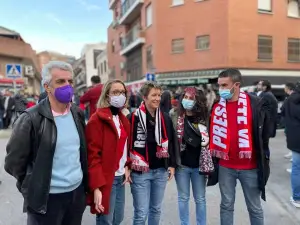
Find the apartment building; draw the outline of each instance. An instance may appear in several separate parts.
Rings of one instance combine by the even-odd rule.
[[[73,63],[74,74],[75,82],[75,88],[78,94],[81,95],[83,94],[85,90],[91,86],[91,77],[96,75],[97,76],[98,75],[97,58],[106,48],[107,44],[103,42],[99,42],[101,43],[94,43],[86,44],[83,48],[81,52],[81,57]]]
[[[76,58],[73,56],[61,54],[62,53],[51,51],[43,51],[38,53],[38,58],[40,65],[41,68],[50,61],[63,61],[72,64],[76,61]]]
[[[259,79],[268,79],[275,84],[280,84],[290,81],[296,81],[300,75],[300,0],[254,0],[250,1],[232,0],[165,0],[161,1],[147,0],[110,0],[109,7],[113,12],[113,21],[108,30],[108,57],[109,67],[115,71],[115,77],[120,78],[128,82],[144,79],[146,73],[155,73],[157,81],[166,85],[195,85],[205,83],[215,82],[217,76],[221,70],[231,67],[240,68],[244,76],[244,84],[248,85]]]
[[[107,49],[104,49],[97,57],[96,62],[97,60],[97,64],[98,76],[100,77],[101,81],[101,83],[105,84],[109,79],[110,69],[108,67],[107,53]]]
[[[32,48],[31,45],[25,42],[19,33],[4,27],[0,27],[0,89],[23,89],[26,93],[31,94],[40,94],[40,84],[41,80],[40,69],[36,53]],[[6,77],[7,69],[7,65],[12,65],[10,64],[20,65],[22,78],[19,78],[14,80],[10,78]]]

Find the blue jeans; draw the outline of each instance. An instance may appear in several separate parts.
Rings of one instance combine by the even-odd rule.
[[[239,170],[231,169],[220,166],[219,169],[219,184],[221,195],[220,215],[221,219],[221,225],[233,225],[234,217],[234,208],[236,189],[237,180],[239,180],[241,184],[250,218],[251,225],[264,225],[264,219],[263,210],[261,204],[260,195],[261,193],[258,186],[257,173],[257,169],[249,170]]]
[[[122,184],[124,180],[124,176],[115,176],[111,192],[110,199],[110,205],[109,214],[107,215],[98,214],[96,217],[96,225],[118,225],[122,222],[124,217],[125,197],[125,185],[122,185]]]
[[[293,199],[296,201],[300,201],[300,153],[294,152],[293,150],[292,155],[292,160],[293,158],[292,164],[291,181],[292,191],[293,195]]]
[[[180,167],[176,170],[175,177],[177,186],[178,194],[179,215],[181,221],[181,225],[190,225],[189,214],[189,210],[190,188],[190,183],[192,183],[192,188],[194,199],[196,206],[196,215],[197,225],[206,225],[206,199],[205,195],[206,185],[206,180],[205,176],[199,174],[199,168]]]
[[[145,225],[148,215],[148,225],[159,225],[161,213],[161,207],[168,178],[168,174],[165,168],[158,168],[160,169],[151,170],[146,173],[142,173],[132,172],[131,175],[132,180],[131,189],[133,200],[134,212],[133,225]]]

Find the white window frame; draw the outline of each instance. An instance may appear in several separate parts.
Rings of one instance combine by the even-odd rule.
[[[184,4],[184,0],[172,0],[172,6],[183,5]]]
[[[148,27],[152,25],[153,21],[153,8],[151,2],[146,8],[146,27]]]
[[[288,0],[288,4],[287,9],[288,10],[287,15],[290,17],[299,18],[300,16],[300,8],[299,1],[297,0]],[[295,9],[291,10],[291,8],[293,4],[295,5]]]
[[[272,5],[273,1],[272,3],[273,0],[258,0],[258,10],[261,11],[268,12],[272,12]]]

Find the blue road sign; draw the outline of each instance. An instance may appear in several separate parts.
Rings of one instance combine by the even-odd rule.
[[[146,76],[146,80],[149,81],[155,81],[155,75],[150,73],[147,73]]]
[[[22,78],[22,66],[19,64],[6,64],[6,77],[10,78],[14,78],[14,79],[18,78]]]

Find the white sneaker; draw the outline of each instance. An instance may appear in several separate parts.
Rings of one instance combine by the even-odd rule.
[[[295,207],[298,208],[300,208],[300,201],[295,201],[292,196],[290,199],[291,204]]]
[[[289,159],[292,157],[292,153],[291,150],[288,154],[284,155],[284,158]]]
[[[290,173],[293,171],[290,169],[286,169],[287,172]]]

